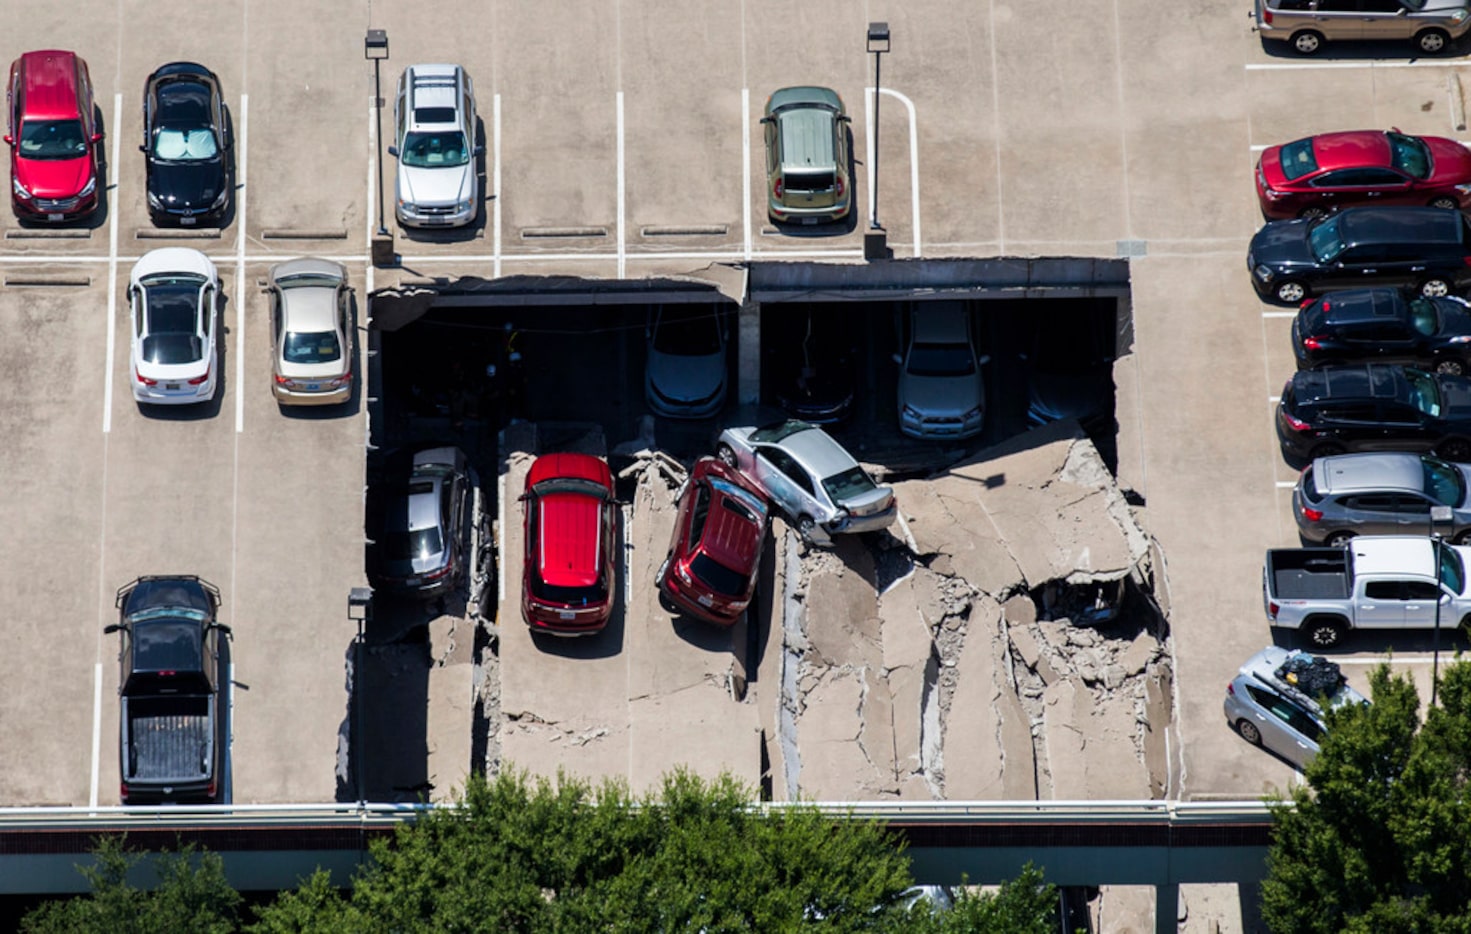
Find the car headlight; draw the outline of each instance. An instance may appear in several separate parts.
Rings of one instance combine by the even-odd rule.
[[[1452,23],[1458,24],[1464,21],[1471,13],[1464,9],[1456,9],[1449,17]]]
[[[229,188],[224,188],[212,202],[211,209],[217,209],[223,207],[227,200],[229,193]]]
[[[1471,343],[1471,335],[1457,335],[1448,339],[1447,343],[1452,344],[1464,344]]]
[[[151,208],[158,209],[162,209],[163,205],[162,200],[153,192],[149,191],[147,194],[148,203]]]
[[[87,183],[79,193],[78,197],[85,197],[91,194],[96,190],[97,180],[94,175]]]
[[[398,209],[407,213],[412,213],[416,211],[416,206],[413,202],[400,198],[398,201]]]
[[[961,419],[965,421],[979,420],[983,416],[984,408],[978,405],[965,412]]]
[[[903,407],[903,414],[907,417],[915,419],[922,419],[922,413],[911,405],[905,404]]]
[[[455,207],[456,213],[461,213],[470,210],[472,205],[472,201],[468,200],[457,202]]]
[[[1263,264],[1257,264],[1253,270],[1254,274],[1263,282],[1269,282],[1273,277],[1272,269]]]
[[[14,193],[20,198],[28,200],[32,198],[31,193],[16,179],[12,178]]]
[[[1453,187],[1458,193],[1464,196],[1471,195],[1471,183],[1459,184]]]

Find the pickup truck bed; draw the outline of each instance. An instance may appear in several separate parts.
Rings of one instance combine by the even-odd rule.
[[[210,699],[206,696],[172,696],[130,699],[127,706],[129,734],[129,782],[157,782],[164,783],[198,781],[208,779],[211,762],[211,719],[209,711]]]
[[[1350,579],[1343,549],[1285,549],[1268,552],[1269,571],[1272,581],[1272,596],[1282,599],[1347,599],[1350,595]]]

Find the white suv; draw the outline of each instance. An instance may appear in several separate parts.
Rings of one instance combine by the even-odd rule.
[[[472,82],[463,67],[450,64],[420,64],[408,67],[400,79],[395,102],[394,143],[387,151],[398,159],[396,182],[396,217],[401,224],[411,227],[455,227],[469,224],[476,218],[480,202],[476,158],[484,149],[476,144],[476,112]]]

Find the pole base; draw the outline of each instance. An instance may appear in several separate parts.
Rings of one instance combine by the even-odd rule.
[[[893,254],[886,244],[886,231],[882,229],[872,229],[864,234],[864,260],[869,261],[884,259],[892,259]]]
[[[371,242],[371,256],[372,264],[376,267],[392,267],[397,265],[397,259],[394,248],[394,238],[391,232],[386,233],[375,233]]]

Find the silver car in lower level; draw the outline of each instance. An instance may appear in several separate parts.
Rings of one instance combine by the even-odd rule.
[[[790,420],[758,428],[744,427],[725,429],[718,438],[717,455],[728,465],[739,470],[790,517],[804,538],[811,540],[833,534],[879,530],[890,526],[898,510],[892,488],[878,485],[856,460],[824,430],[803,421]]]
[[[1301,770],[1319,753],[1319,742],[1325,731],[1322,703],[1326,701],[1332,707],[1369,702],[1339,677],[1330,689],[1314,697],[1294,683],[1296,676],[1288,672],[1315,661],[1311,655],[1270,645],[1247,661],[1228,685],[1224,706],[1225,719],[1249,743],[1269,749]]]

